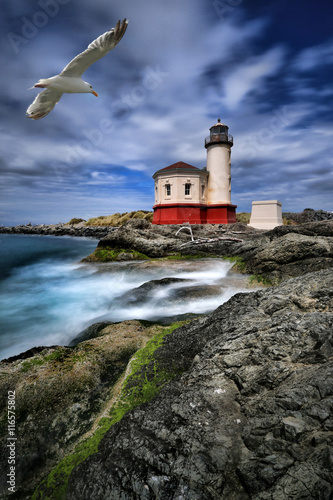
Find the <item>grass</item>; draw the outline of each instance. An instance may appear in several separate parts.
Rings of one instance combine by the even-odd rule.
[[[236,213],[236,218],[237,222],[244,223],[244,224],[248,224],[250,221],[251,213],[243,212],[239,212],[241,213]]]
[[[33,358],[29,360],[22,362],[20,370],[23,372],[27,372],[31,369],[36,366],[40,366],[50,361],[59,361],[59,362],[63,361],[66,356],[65,349],[63,348],[59,348],[54,351],[48,355],[40,357]]]
[[[142,404],[148,402],[155,397],[164,385],[180,374],[175,371],[170,371],[162,370],[157,362],[154,358],[154,352],[162,343],[166,335],[170,334],[174,330],[186,322],[179,322],[164,328],[141,349],[135,353],[130,362],[130,366],[131,374],[125,379],[121,393],[117,403],[112,408],[108,417],[104,417],[100,419],[98,428],[92,436],[78,444],[72,454],[67,456],[53,469],[49,475],[36,489],[31,500],[65,500],[69,476],[73,469],[91,455],[97,452],[99,443],[105,434],[111,427],[122,419],[129,411]]]
[[[80,223],[83,222],[87,222],[84,219],[80,218],[72,218],[67,224],[71,225],[75,225]]]
[[[131,219],[136,218],[148,220],[151,223],[153,216],[153,212],[138,210],[140,211],[136,211],[121,213],[116,213],[112,215],[106,216],[101,216],[94,218],[89,219],[86,223],[87,226],[121,226],[127,222]]]

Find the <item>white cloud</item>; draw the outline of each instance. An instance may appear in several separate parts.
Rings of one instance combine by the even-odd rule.
[[[261,93],[261,87],[264,83],[263,80],[268,77],[275,75],[277,73],[284,61],[285,51],[282,47],[274,47],[263,54],[259,56],[252,58],[240,65],[227,76],[223,84],[224,95],[223,102],[228,109],[234,109],[238,107],[243,99],[250,93],[254,91],[257,95]]]

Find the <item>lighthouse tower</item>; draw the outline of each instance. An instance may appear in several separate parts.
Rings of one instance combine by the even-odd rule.
[[[154,173],[153,177],[155,182],[155,198],[153,224],[182,224],[186,222],[193,224],[226,224],[236,222],[236,205],[231,205],[231,162],[230,158],[233,139],[228,132],[228,127],[221,123],[220,118],[217,123],[210,128],[210,136],[205,139],[205,146],[207,150],[207,167],[202,169],[180,161],[161,169]]]
[[[207,171],[209,175],[208,179],[207,200],[207,223],[231,223],[236,222],[236,205],[231,205],[231,148],[233,145],[233,138],[229,133],[229,128],[218,119],[218,122],[210,128],[210,134],[205,140],[205,147],[207,150]]]

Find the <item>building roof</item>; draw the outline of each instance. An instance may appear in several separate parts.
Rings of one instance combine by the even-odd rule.
[[[180,161],[171,165],[159,170],[160,171],[162,171],[174,169],[192,169],[199,170],[198,168],[189,164]]]
[[[159,174],[161,174],[174,171],[181,173],[182,172],[186,172],[190,173],[192,170],[192,173],[197,172],[199,173],[209,175],[206,171],[181,161],[180,161],[168,166],[163,168],[157,171],[153,174],[153,178],[154,178]]]

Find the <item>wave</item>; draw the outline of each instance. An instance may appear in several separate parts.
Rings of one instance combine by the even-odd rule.
[[[204,314],[213,310],[236,293],[245,290],[245,279],[229,273],[231,263],[217,259],[208,259],[192,261],[170,261],[118,262],[101,265],[90,265],[73,263],[72,257],[48,258],[44,256],[40,261],[13,268],[8,276],[0,282],[0,309],[2,313],[0,319],[0,359],[12,356],[38,345],[66,345],[83,330],[88,326],[103,319],[114,322],[131,319],[159,320],[167,317],[185,314]],[[148,281],[174,277],[184,280],[163,287],[153,293],[147,294],[143,301],[131,303],[125,300],[126,295]],[[200,296],[192,291],[201,287],[208,290]]]

